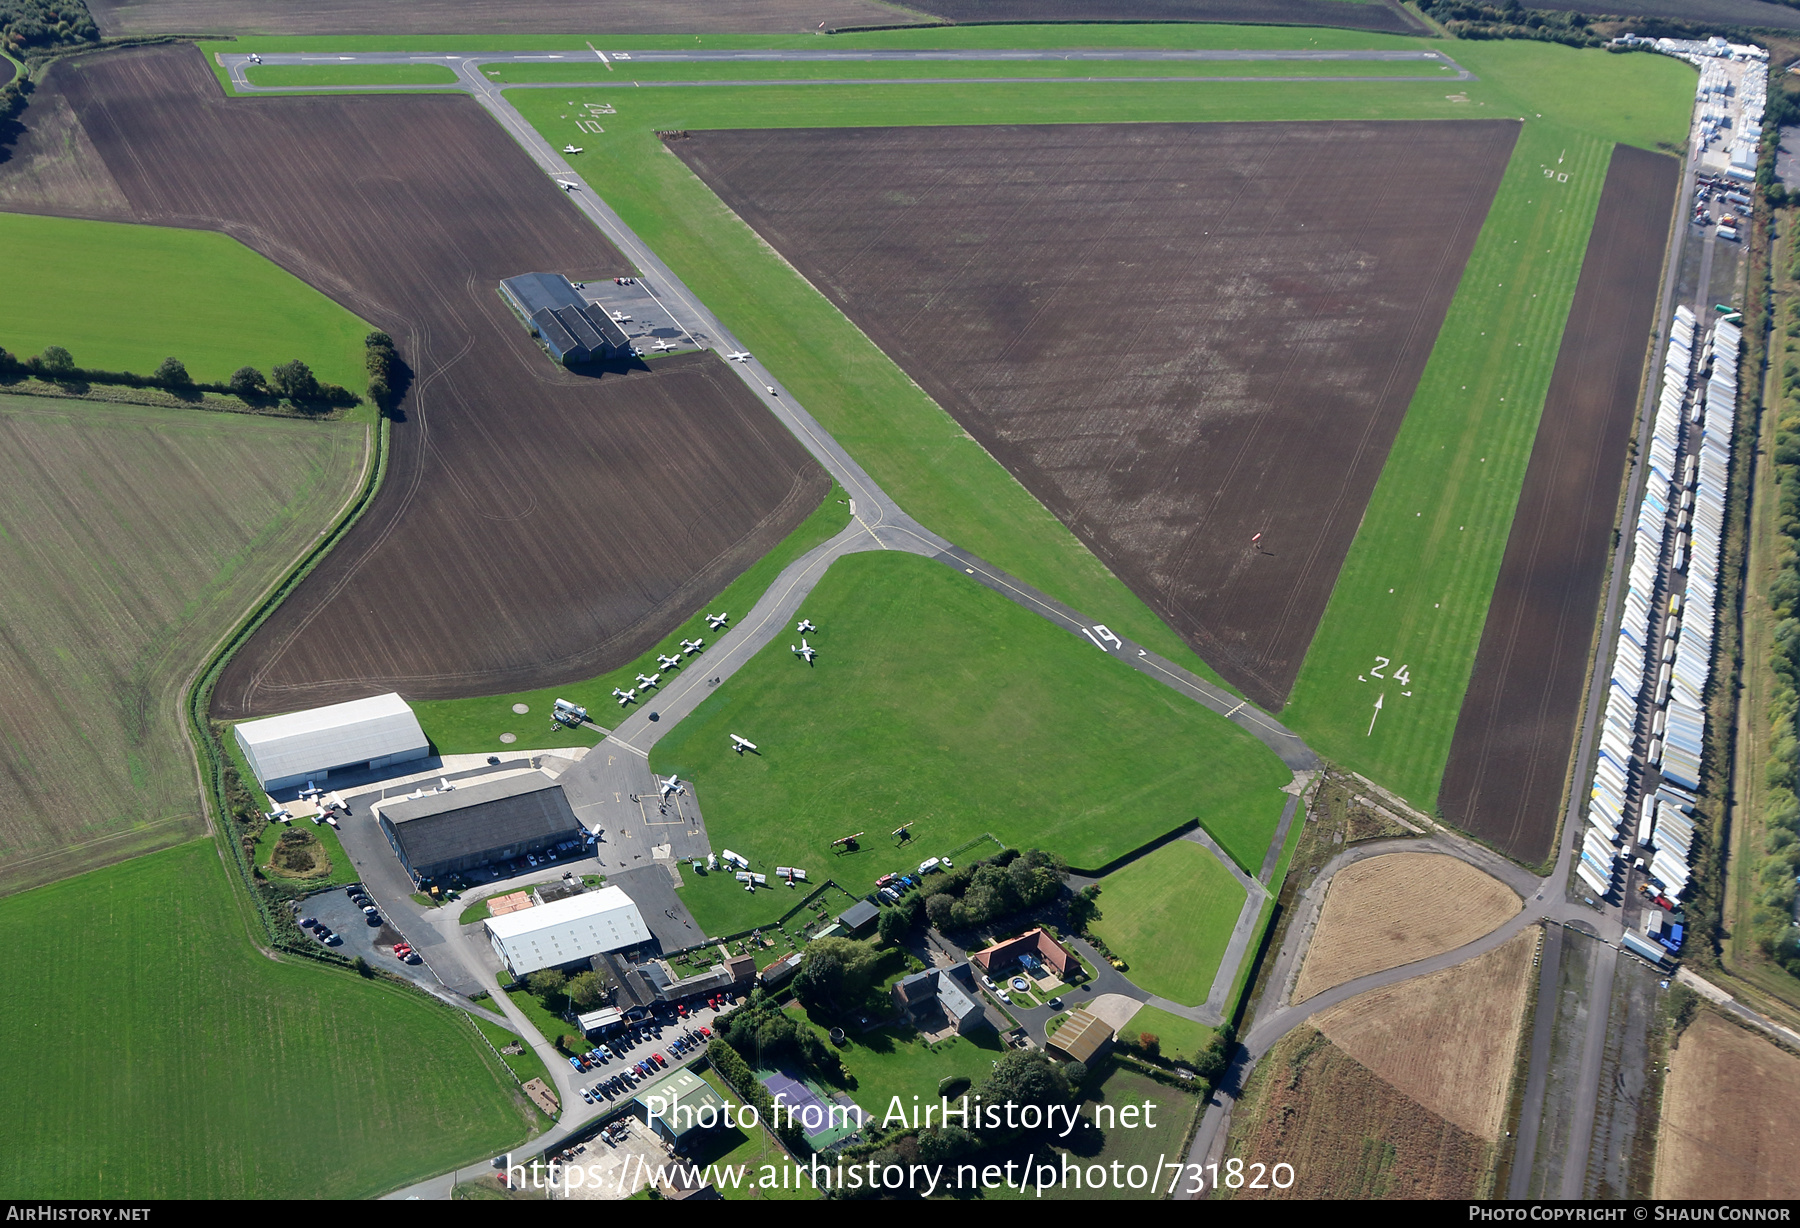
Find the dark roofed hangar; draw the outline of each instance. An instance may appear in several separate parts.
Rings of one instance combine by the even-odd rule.
[[[562,787],[541,774],[534,772],[413,798],[407,798],[381,803],[380,826],[408,872],[415,880],[437,878],[447,874],[545,851],[567,840],[583,838],[584,830],[568,803]]]
[[[509,303],[525,318],[553,356],[564,365],[579,364],[632,355],[630,340],[601,306],[585,301],[566,277],[557,274],[529,273],[502,280],[500,286]]]

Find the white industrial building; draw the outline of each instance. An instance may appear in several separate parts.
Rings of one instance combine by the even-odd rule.
[[[651,935],[634,903],[619,886],[606,888],[488,919],[485,923],[494,950],[517,979],[547,967],[557,967],[651,941]]]
[[[372,770],[429,756],[430,745],[411,709],[399,695],[392,693],[285,715],[244,722],[235,726],[236,740],[265,792],[313,781],[322,782],[333,772]]]

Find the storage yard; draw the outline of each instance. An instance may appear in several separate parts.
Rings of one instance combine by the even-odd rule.
[[[1408,852],[1378,856],[1344,867],[1332,879],[1291,998],[1299,1003],[1329,988],[1379,970],[1400,966],[1462,945],[1493,930],[1520,910],[1521,900],[1509,887],[1465,862],[1442,854]]]
[[[1573,746],[1628,439],[1635,421],[1646,334],[1651,327],[1680,169],[1675,158],[1618,145],[1613,155],[1481,641],[1450,752],[1439,801],[1445,818],[1527,863],[1549,857]]]
[[[1671,1055],[1663,1098],[1653,1197],[1671,1199],[1714,1197],[1724,1187],[1740,1198],[1800,1199],[1800,1136],[1794,1129],[1794,1105],[1800,1098],[1800,1058],[1753,1033],[1702,1008]]]
[[[1285,701],[1518,134],[1510,122],[1455,121],[1426,124],[1231,124],[697,132],[669,147],[915,379],[1233,685],[1267,708]]]
[[[1313,1023],[1336,1047],[1424,1107],[1462,1129],[1491,1142],[1500,1139],[1520,1041],[1540,931],[1532,927],[1498,948],[1451,968],[1362,994],[1317,1016]]]
[[[236,235],[394,333],[414,374],[402,421],[396,422],[384,487],[354,529],[234,659],[215,695],[221,717],[263,715],[397,688],[422,698],[522,689],[596,673],[641,651],[775,544],[819,503],[829,479],[716,358],[691,354],[595,379],[551,370],[521,381],[521,365],[544,367],[542,354],[497,295],[499,279],[548,263],[575,277],[623,272],[612,252],[500,129],[463,97],[309,98],[225,103],[196,50],[174,45],[95,58],[57,82],[144,221],[206,222]],[[313,152],[272,163],[255,177],[232,173],[274,142]]]

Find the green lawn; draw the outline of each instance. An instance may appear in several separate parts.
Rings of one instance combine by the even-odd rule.
[[[536,1051],[508,1029],[469,1014],[467,1019],[491,1044],[500,1061],[506,1065],[521,1083],[537,1078],[542,1080],[554,1091],[556,1085]],[[551,1124],[546,1115],[527,1099],[532,1111],[543,1125]],[[522,1052],[515,1054],[507,1054],[499,1052],[515,1043],[522,1044]],[[477,1005],[490,1005],[484,1002]]]
[[[1488,227],[1414,410],[1422,418],[1447,388],[1507,395],[1510,416],[1501,424],[1459,402],[1450,415],[1490,470],[1452,483],[1443,423],[1406,426],[1365,525],[1291,707],[1314,744],[1425,803],[1435,794],[1584,245],[1609,144],[1683,140],[1694,70],[1665,57],[1617,56],[1533,43],[1439,43],[1481,76],[1449,96],[1439,82],[1105,83],[672,88],[649,90],[513,90],[507,96],[557,145],[575,138],[573,103],[609,102],[619,109],[572,160],[625,218],[909,511],[941,534],[1198,671],[1210,673],[1172,634],[831,305],[783,264],[660,144],[657,129],[1181,120],[1524,117],[1525,133]],[[1419,530],[1454,516],[1464,541],[1430,550],[1410,584],[1442,609],[1467,612],[1469,627],[1439,618],[1436,638],[1372,646],[1372,631],[1403,629],[1394,604],[1368,605],[1385,560],[1421,550]],[[1355,675],[1396,652],[1427,687],[1385,708],[1382,747],[1354,744],[1370,713]],[[1483,283],[1487,261],[1512,259],[1515,240],[1542,240],[1548,251],[1508,283],[1535,311],[1496,310]],[[1151,45],[1204,45],[1220,28],[1191,27],[1188,34],[1127,26],[1116,35]],[[1580,163],[1549,218],[1540,162]],[[1317,31],[1268,31],[1244,46],[1304,45]],[[1084,46],[1090,32],[1048,30],[1038,36]],[[1018,28],[983,30],[1001,44],[1028,45]],[[908,65],[893,75],[928,74],[929,65]]]
[[[339,65],[257,65],[246,70],[246,77],[253,85],[268,87],[326,87],[376,85],[453,85],[457,79],[455,72],[442,64],[343,64]]]
[[[864,1034],[852,1034],[847,1044],[839,1049],[850,1084],[846,1089],[859,1106],[881,1121],[897,1098],[907,1113],[911,1113],[914,1095],[925,1101],[936,1099],[941,1081],[948,1077],[962,1077],[977,1085],[991,1073],[993,1062],[1006,1052],[996,1032],[984,1027],[970,1036],[959,1036],[928,1046],[917,1034],[884,1028]]]
[[[697,1166],[747,1167],[746,1179],[737,1184],[727,1183],[717,1186],[722,1197],[728,1200],[810,1200],[824,1196],[811,1186],[782,1188],[778,1183],[765,1188],[757,1184],[764,1166],[774,1166],[778,1173],[791,1168],[793,1162],[764,1125],[751,1130],[722,1126],[706,1135],[687,1158]],[[717,1072],[709,1069],[700,1074],[725,1100],[728,1105],[737,1106],[741,1101]]]
[[[1155,994],[1186,1005],[1200,1005],[1206,999],[1246,897],[1245,891],[1213,854],[1189,840],[1176,840],[1104,877],[1099,904],[1103,917],[1091,926],[1113,952],[1128,963],[1133,982]]]
[[[1159,1037],[1161,1055],[1172,1060],[1191,1062],[1214,1039],[1215,1031],[1205,1025],[1171,1014],[1153,1006],[1142,1006],[1122,1031],[1123,1035],[1133,1038],[1146,1031]]]
[[[537,750],[592,744],[596,736],[590,730],[558,727],[549,719],[555,698],[565,698],[589,709],[595,720],[607,728],[616,722],[618,709],[610,691],[616,686],[632,686],[638,673],[656,674],[656,656],[673,652],[685,638],[717,639],[703,617],[710,612],[730,612],[736,620],[745,616],[787,565],[843,529],[850,522],[844,492],[835,483],[821,504],[778,545],[653,648],[631,663],[596,678],[528,692],[444,701],[415,701],[411,704],[424,730],[439,754],[472,753]],[[518,740],[508,745],[498,741],[501,733],[512,732]],[[522,716],[512,710],[520,702],[530,711]]]
[[[563,1035],[578,1034],[579,1028],[553,1011],[538,997],[530,992],[520,984],[506,991],[512,1004],[539,1030],[545,1040],[554,1046]]]
[[[875,552],[849,556],[832,565],[801,611],[820,628],[809,638],[822,652],[810,669],[780,639],[762,651],[659,742],[652,752],[653,770],[693,780],[714,846],[745,854],[759,872],[793,864],[862,892],[893,865],[941,854],[986,831],[1017,847],[1036,846],[1065,855],[1076,866],[1099,866],[1196,817],[1242,864],[1259,867],[1292,775],[1265,747],[1229,723],[943,565],[909,553]],[[691,875],[682,898],[707,933],[729,933],[770,920],[793,903],[784,889],[747,893],[726,874],[708,874],[699,892]],[[865,831],[861,853],[834,857],[831,840]],[[889,832],[909,821],[914,839],[904,853],[895,852]],[[757,756],[731,753],[732,732],[759,743]]]
[[[1114,1163],[1123,1178],[1134,1164],[1144,1169],[1136,1178],[1146,1185],[1149,1171],[1159,1164],[1176,1162],[1173,1154],[1185,1143],[1189,1126],[1200,1106],[1198,1096],[1159,1082],[1125,1066],[1103,1061],[1104,1079],[1082,1104],[1082,1115],[1090,1124],[1087,1138],[1072,1137],[1068,1164],[1081,1166],[1084,1172],[1083,1188],[1074,1188],[1074,1183],[1046,1195],[1066,1199],[1121,1199],[1163,1197],[1172,1175],[1167,1168],[1160,1173],[1161,1193],[1153,1195],[1148,1189],[1128,1189],[1127,1181],[1114,1177]],[[1099,1189],[1088,1188],[1086,1180],[1095,1165],[1103,1166],[1107,1185]],[[1094,1126],[1096,1112],[1110,1107],[1111,1129]],[[1139,1106],[1140,1114],[1133,1119],[1119,1116],[1126,1106]],[[1119,1123],[1127,1119],[1140,1123],[1129,1127]]]
[[[203,830],[197,777],[180,722],[180,692],[213,645],[332,521],[357,489],[369,430],[361,425],[0,395],[0,667],[0,699],[13,717],[0,749],[0,892],[40,883],[191,838]]]
[[[926,61],[902,66],[890,61],[863,62],[633,63],[610,67],[590,58],[568,62],[495,64],[483,67],[488,79],[505,85],[578,82],[625,87],[644,82],[727,80],[884,79],[925,76],[934,78],[1051,77],[1352,77],[1441,76],[1454,81],[1455,69],[1440,64],[1403,61],[1304,61],[1282,60],[1213,61],[1051,60],[995,61]],[[256,74],[268,70],[252,69],[252,81],[265,84]],[[314,72],[302,67],[296,73]],[[307,83],[283,80],[281,84]]]
[[[0,1003],[0,1028],[10,1051],[0,1083],[9,1111],[8,1145],[0,1156],[0,1194],[8,1198],[224,1198],[265,1200],[369,1197],[522,1141],[532,1120],[492,1053],[455,1013],[411,990],[304,963],[273,962],[250,946],[216,846],[204,839],[0,900],[7,991]]]
[[[196,381],[219,382],[246,363],[267,373],[273,366],[299,357],[323,380],[360,392],[366,383],[362,339],[371,326],[233,238],[216,232],[0,213],[0,249],[30,255],[14,265],[7,295],[0,296],[0,346],[24,358],[55,344],[70,350],[78,366],[150,374],[166,356],[181,358]]]

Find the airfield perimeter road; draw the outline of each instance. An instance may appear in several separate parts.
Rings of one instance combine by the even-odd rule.
[[[1309,888],[1277,960],[1254,1021],[1206,1112],[1188,1159],[1199,1164],[1217,1156],[1225,1141],[1230,1109],[1248,1071],[1279,1038],[1317,1012],[1367,991],[1453,966],[1502,945],[1526,926],[1545,921],[1574,925],[1603,939],[1611,957],[1622,927],[1616,911],[1599,915],[1565,893],[1575,848],[1566,831],[1554,870],[1542,881],[1474,844],[1441,829],[1425,840],[1383,842],[1339,856]],[[964,552],[909,518],[753,357],[738,364],[740,377],[852,495],[852,525],[788,567],[752,609],[648,705],[623,720],[606,741],[646,757],[659,736],[697,706],[710,689],[782,633],[832,559],[860,550],[898,549],[921,553],[955,568],[1237,723],[1269,746],[1296,772],[1318,767],[1317,757],[1275,719]],[[1481,939],[1437,956],[1353,980],[1297,1005],[1282,1004],[1331,874],[1354,859],[1409,848],[1427,848],[1470,862],[1512,884],[1527,901],[1519,914]],[[481,63],[543,62],[584,57],[541,53],[447,55],[363,54],[344,56],[266,55],[263,63],[443,63],[456,71],[465,89],[506,128],[549,175],[574,186],[569,195],[659,292],[659,301],[681,329],[725,354],[744,348],[506,100],[499,87],[481,74]],[[656,52],[663,62],[738,62],[916,59],[956,60],[1417,58],[1449,62],[1438,53],[1350,53],[984,52],[978,53]],[[221,55],[235,87],[248,94],[292,91],[251,86],[244,75],[247,55]],[[534,1154],[555,1145],[590,1115],[576,1113],[530,1145]],[[397,1197],[446,1197],[453,1173],[393,1194]],[[1596,708],[1589,703],[1578,763],[1590,758]],[[1586,1039],[1595,1078],[1605,1013],[1600,1018]],[[1591,1120],[1597,1088],[1586,1085],[1576,1112]],[[1616,558],[1607,619],[1617,622],[1618,564]],[[1578,1146],[1585,1162],[1588,1131],[1577,1131]],[[651,61],[651,53],[633,53],[635,60]]]

